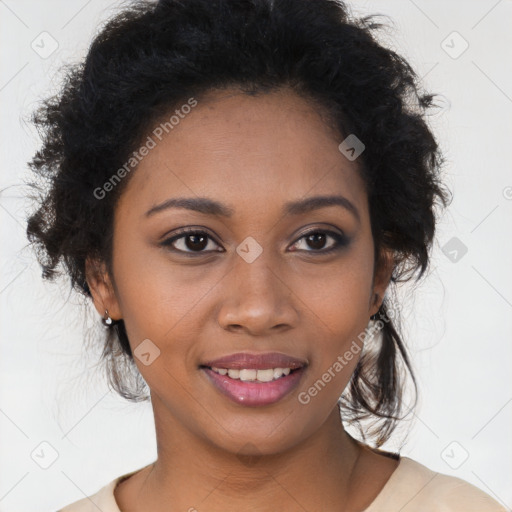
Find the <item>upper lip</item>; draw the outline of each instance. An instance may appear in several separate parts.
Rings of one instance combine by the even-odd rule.
[[[231,354],[215,359],[204,362],[199,366],[213,367],[231,369],[257,369],[284,368],[297,369],[308,365],[307,361],[303,360],[281,353],[276,352],[260,353],[250,353],[245,352]]]

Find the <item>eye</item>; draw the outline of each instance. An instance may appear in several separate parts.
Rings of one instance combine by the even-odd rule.
[[[315,229],[308,232],[301,237],[293,244],[292,248],[295,247],[292,251],[300,250],[304,250],[307,252],[316,252],[324,254],[333,252],[349,244],[349,241],[346,236],[336,232],[328,230]],[[333,240],[330,245],[326,245],[329,239]],[[306,246],[312,249],[312,250],[305,249]]]
[[[206,231],[192,228],[183,228],[175,235],[161,242],[161,245],[175,252],[191,255],[213,252],[225,252],[217,243]],[[291,252],[299,250],[309,252],[325,254],[333,252],[340,249],[349,244],[349,240],[346,236],[336,232],[317,228],[309,231],[301,236],[292,246]]]
[[[163,241],[161,245],[165,247],[171,247],[171,250],[178,252],[193,254],[194,253],[202,253],[215,251],[216,252],[223,252],[214,249],[215,246],[219,247],[209,234],[204,231],[193,229],[187,229],[183,229],[177,234]],[[208,248],[210,250],[204,250]]]

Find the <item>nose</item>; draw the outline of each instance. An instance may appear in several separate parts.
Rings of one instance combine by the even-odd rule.
[[[219,325],[224,329],[234,332],[238,331],[257,336],[269,335],[292,328],[298,324],[298,313],[294,306],[294,296],[290,286],[277,265],[269,260],[264,251],[255,261],[248,263],[238,256],[235,257],[234,267],[225,277],[223,300],[218,316]]]

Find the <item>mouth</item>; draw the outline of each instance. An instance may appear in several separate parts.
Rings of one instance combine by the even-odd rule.
[[[289,394],[298,386],[308,365],[308,362],[279,353],[255,354],[242,353],[232,355],[199,365],[199,369],[207,376],[208,380],[221,394],[237,404],[247,406],[260,406],[269,405],[279,401]]]
[[[289,367],[285,368],[280,368],[256,369],[250,368],[236,369],[220,368],[216,367],[200,366],[200,368],[206,368],[222,376],[227,376],[231,379],[246,382],[263,382],[261,383],[271,382],[287,376],[294,372],[299,371],[302,367],[293,369]]]

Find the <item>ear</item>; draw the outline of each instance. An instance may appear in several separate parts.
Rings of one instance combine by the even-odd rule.
[[[92,295],[94,304],[96,309],[103,319],[106,310],[108,310],[109,316],[114,320],[118,320],[122,318],[121,312],[114,288],[106,267],[105,263],[91,258],[86,258],[86,280]]]
[[[385,293],[390,281],[395,264],[394,252],[390,249],[382,249],[380,261],[377,268],[375,270],[372,292],[370,299],[369,317],[377,313],[384,299]]]

